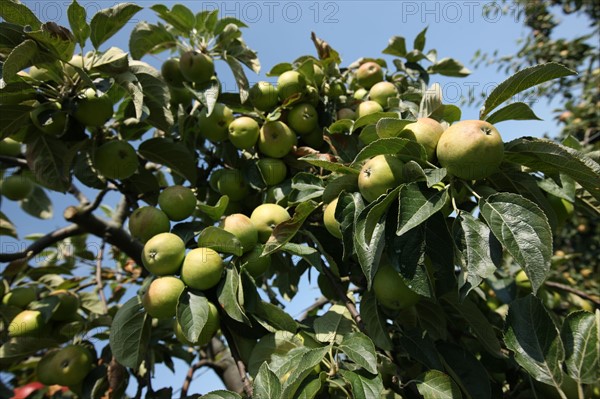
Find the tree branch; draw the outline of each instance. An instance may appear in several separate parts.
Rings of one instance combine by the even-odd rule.
[[[96,266],[96,275],[95,277],[96,283],[103,308],[104,314],[108,314],[108,307],[105,294],[103,290],[104,289],[102,279],[102,267],[103,255],[105,247],[105,243],[103,240],[101,246],[98,252]]]
[[[141,255],[143,249],[143,245],[134,239],[123,229],[118,225],[111,221],[106,221],[101,219],[90,213],[73,206],[69,206],[64,212],[63,215],[65,219],[77,225],[86,232],[90,233],[104,239],[108,243],[119,248],[131,258],[139,265],[142,266]]]
[[[545,281],[544,284],[549,287],[572,293],[582,298],[590,301],[594,304],[596,308],[600,308],[600,300],[599,300],[588,294],[571,286],[551,281]]]
[[[49,233],[30,244],[24,251],[16,253],[5,253],[0,254],[0,263],[6,263],[22,259],[30,259],[41,252],[48,247],[66,238],[82,234],[86,232],[76,224],[72,224]]]
[[[245,364],[241,359],[237,346],[227,326],[222,326],[221,330],[228,344],[229,349],[237,367],[238,372],[242,383],[244,391],[248,398],[252,398],[253,394],[253,389],[251,384],[248,378]]]
[[[212,362],[207,359],[201,359],[189,367],[186,377],[182,386],[180,398],[185,399],[187,396],[188,391],[192,381],[194,373],[199,369],[205,366],[211,366]]]
[[[27,167],[27,162],[26,160],[22,158],[0,155],[0,163],[4,163],[10,165],[10,166]]]

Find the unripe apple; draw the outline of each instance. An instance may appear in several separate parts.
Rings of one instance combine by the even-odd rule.
[[[136,150],[128,142],[120,140],[111,140],[97,148],[94,154],[93,164],[95,169],[104,177],[110,179],[125,179],[130,177],[137,171],[138,165],[138,160]]]
[[[143,297],[142,302],[144,308],[148,314],[155,318],[160,319],[173,318],[176,314],[176,309],[179,297],[185,288],[184,284],[179,278],[172,276],[164,276],[156,279],[151,282]]]
[[[257,244],[258,240],[258,231],[248,216],[240,213],[236,213],[228,216],[221,221],[221,228],[231,233],[236,236],[242,245],[243,252],[251,251]]]
[[[239,201],[245,198],[249,192],[249,185],[245,180],[241,171],[236,169],[223,169],[218,175],[218,179],[216,183],[218,191],[223,195],[227,195],[232,201]]]
[[[207,290],[217,285],[221,278],[224,269],[224,265],[221,257],[219,253],[209,248],[200,247],[190,251],[185,257],[181,270],[181,278],[186,285],[192,288],[200,290]]]
[[[358,69],[356,73],[356,77],[359,85],[367,89],[371,88],[375,84],[383,80],[383,71],[380,65],[375,62],[369,61],[362,64]]]
[[[281,158],[288,154],[296,143],[297,139],[295,133],[284,123],[280,121],[268,121],[261,128],[258,143],[258,147],[260,152],[272,158]]]
[[[416,304],[419,300],[420,296],[407,287],[397,271],[385,259],[379,266],[378,270],[373,280],[373,284],[372,288],[379,303],[383,306],[392,310],[398,310],[405,309]]]
[[[360,100],[362,101],[365,97],[369,93],[367,89],[363,88],[359,88],[354,92],[353,97],[356,100]]]
[[[180,62],[180,72],[186,80],[199,84],[203,84],[209,81],[214,74],[215,70],[213,61],[211,57],[203,53],[196,51],[187,51],[181,55]]]
[[[342,108],[337,111],[337,118],[338,120],[343,119],[349,119],[353,120],[357,117],[355,111],[349,108]]]
[[[252,86],[249,92],[249,99],[252,105],[256,108],[264,112],[270,111],[276,107],[278,102],[278,93],[277,88],[270,83],[265,81],[261,81]]]
[[[30,113],[30,117],[33,123],[38,129],[46,134],[53,136],[59,136],[64,133],[67,123],[67,113],[63,111],[59,102],[49,102],[48,103],[42,104],[34,108]]]
[[[176,109],[177,109],[180,103],[185,110],[188,107],[192,104],[194,98],[190,90],[185,88],[169,87],[170,97],[170,105]]]
[[[78,97],[76,110],[73,116],[82,124],[89,127],[99,127],[105,124],[113,115],[113,104],[110,98],[106,95],[97,96],[96,90],[88,87],[82,95]]]
[[[444,131],[439,140],[437,148],[437,155],[440,165],[447,169],[448,173],[460,178],[468,180],[476,180],[485,178],[496,172],[503,159],[504,148],[502,139],[497,129],[488,122],[479,120],[466,120],[454,124]]]
[[[287,120],[289,127],[299,134],[308,134],[316,128],[318,124],[318,114],[313,105],[306,103],[301,103],[294,106],[290,111],[288,115]]]
[[[18,157],[21,153],[21,143],[11,138],[8,137],[0,140],[0,155],[8,156],[13,157]]]
[[[58,297],[59,301],[59,305],[52,316],[52,320],[64,321],[71,320],[76,315],[78,310],[80,306],[80,301],[79,297],[76,293],[62,289],[51,292],[49,295]]]
[[[132,236],[145,243],[153,237],[161,233],[169,232],[170,228],[170,224],[169,219],[164,212],[152,206],[143,206],[133,211],[129,220],[129,230]]]
[[[21,308],[25,308],[32,302],[36,300],[37,295],[35,287],[29,286],[24,287],[18,287],[14,288],[5,294],[2,299],[2,304],[9,306],[13,306]]]
[[[382,106],[378,103],[374,101],[364,101],[359,104],[356,109],[356,119],[359,119],[361,117],[379,112],[382,112],[383,110]]]
[[[392,82],[382,81],[375,84],[370,88],[369,93],[369,99],[378,103],[385,109],[388,105],[388,99],[393,98],[398,96],[398,91],[396,87]]]
[[[149,240],[144,246],[142,254],[142,258],[143,264],[148,271],[156,275],[165,275],[178,273],[185,256],[185,245],[182,239],[177,235],[170,233],[160,233]]]
[[[82,382],[92,368],[93,357],[88,348],[78,345],[69,345],[59,350],[48,352],[38,363],[36,372],[40,381],[47,385],[52,385],[73,386]]]
[[[306,80],[303,75],[296,71],[286,71],[278,77],[277,84],[278,95],[280,100],[283,101],[294,95],[301,95],[305,93],[306,89]]]
[[[250,218],[258,230],[258,234],[259,242],[263,243],[267,242],[275,226],[292,218],[287,211],[287,210],[279,205],[267,203],[266,204],[262,204],[255,208],[250,217]]]
[[[23,175],[11,175],[0,181],[0,193],[9,199],[13,201],[17,201],[22,200],[26,198],[30,195],[34,188],[34,183],[27,177]]]
[[[285,178],[287,174],[287,167],[284,161],[280,159],[272,158],[262,158],[257,161],[257,166],[259,169],[265,183],[269,186],[277,185],[282,182]]]
[[[63,77],[58,75],[51,69],[43,68],[41,67],[31,66],[29,72],[29,77],[35,80],[42,82],[58,82],[62,81]]]
[[[175,58],[169,58],[162,64],[161,69],[161,74],[166,83],[171,87],[182,88],[184,87],[183,83],[185,79],[181,72],[179,59]]]
[[[212,112],[209,116],[207,106],[200,112],[198,125],[200,137],[201,136],[214,142],[220,142],[226,140],[228,136],[228,130],[229,126],[234,120],[234,116],[232,110],[222,103],[216,103]]]
[[[426,151],[428,161],[432,161],[435,157],[437,145],[440,138],[444,131],[443,126],[435,120],[430,118],[419,118],[417,121],[409,124],[400,132],[398,137],[408,138],[415,141],[423,146]]]
[[[335,218],[335,211],[338,201],[338,197],[332,201],[326,206],[324,211],[323,216],[324,225],[329,233],[335,237],[341,239],[342,235],[340,228],[340,224]]]
[[[392,189],[398,186],[402,181],[403,162],[397,158],[391,155],[379,155],[372,158],[365,163],[361,169],[358,179],[358,184],[359,190],[362,195],[368,202],[372,202],[380,196],[386,193],[387,189]]]
[[[244,116],[237,118],[229,124],[228,131],[229,131],[228,135],[229,139],[234,146],[239,149],[250,149],[255,145],[259,137],[260,127],[256,121],[249,117]]]
[[[241,262],[242,266],[255,278],[260,276],[270,267],[271,263],[271,255],[261,256],[263,251],[264,247],[263,245],[258,245],[253,248],[253,250],[246,254],[242,257]]]
[[[191,216],[196,208],[196,197],[191,189],[180,185],[173,186],[170,186],[166,188],[159,194],[158,201],[159,206],[169,219],[175,221],[181,221]]]
[[[23,310],[13,318],[8,326],[8,335],[11,337],[17,337],[34,336],[41,333],[45,325],[41,312],[36,310]]]

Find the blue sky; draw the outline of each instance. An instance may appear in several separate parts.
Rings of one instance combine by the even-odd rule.
[[[432,83],[441,83],[446,103],[459,105],[460,97],[472,90],[477,98],[481,92],[488,92],[507,77],[496,70],[496,66],[474,69],[472,59],[477,50],[507,54],[516,53],[517,40],[527,33],[522,22],[511,15],[492,14],[484,17],[484,9],[499,11],[496,2],[484,1],[308,1],[179,1],[194,11],[219,9],[222,16],[233,16],[245,22],[250,28],[244,30],[244,37],[249,46],[257,51],[262,65],[261,75],[257,76],[247,70],[250,82],[266,79],[264,73],[278,63],[291,61],[304,54],[316,55],[310,36],[312,30],[341,54],[345,66],[361,57],[383,57],[391,67],[391,57],[381,54],[391,36],[404,36],[407,40],[407,46],[411,46],[414,38],[422,29],[428,26],[426,51],[435,47],[439,58],[450,57],[462,62],[474,73],[465,79],[432,77]],[[16,204],[3,198],[2,209],[17,226],[21,239],[27,234],[50,231],[63,225],[62,213],[66,206],[74,204],[74,199],[68,195],[52,194],[55,217],[42,222],[23,213]],[[556,106],[543,100],[533,104],[533,110],[545,121],[519,122],[503,122],[497,126],[505,141],[524,135],[540,136],[558,131],[550,111]],[[42,21],[52,21],[67,26],[66,11],[69,0],[55,1],[24,1]],[[129,32],[140,20],[157,21],[154,13],[148,8],[136,15],[129,24],[104,47],[114,45],[127,50]],[[178,390],[188,369],[181,362],[174,377],[169,370],[161,368],[154,384],[155,388],[173,385]],[[304,280],[300,288],[307,290],[290,304],[288,310],[295,317],[320,294]],[[197,377],[189,392],[204,392],[222,387],[215,376],[207,379]],[[571,16],[560,28],[560,33],[569,36],[576,34],[584,21]],[[79,1],[88,10],[88,18],[97,10],[114,5],[116,1]],[[234,87],[233,78],[221,62],[216,68],[225,89]],[[471,106],[462,106],[463,119],[476,119],[481,102]],[[145,57],[145,61],[157,66],[169,56],[164,55]],[[16,241],[0,237],[3,248]],[[154,1],[138,1],[137,4],[150,7]],[[117,196],[107,196],[110,205],[114,206]],[[169,1],[161,3],[171,7],[175,2]]]

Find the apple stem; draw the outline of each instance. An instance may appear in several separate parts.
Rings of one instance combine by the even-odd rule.
[[[481,197],[468,183],[464,182],[463,181],[464,186],[468,189],[470,193],[474,195],[478,200],[482,198]]]

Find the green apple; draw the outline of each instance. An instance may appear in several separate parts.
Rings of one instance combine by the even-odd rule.
[[[103,144],[97,148],[94,154],[93,164],[96,170],[104,177],[110,179],[125,179],[130,177],[137,171],[138,165],[138,159],[136,151],[128,142],[120,140],[113,140]]]
[[[259,242],[263,243],[267,242],[275,226],[292,218],[287,211],[287,210],[279,205],[267,203],[266,204],[262,204],[255,208],[250,217],[257,229],[258,233]]]
[[[9,306],[13,306],[21,308],[25,308],[32,302],[36,300],[37,296],[37,291],[35,287],[27,286],[25,287],[18,287],[14,288],[5,294],[2,299],[2,304]]]
[[[338,120],[343,119],[349,119],[354,120],[356,117],[356,112],[350,108],[342,108],[337,111],[337,118]]]
[[[186,88],[169,87],[170,97],[170,105],[176,109],[177,109],[180,104],[182,105],[184,109],[188,107],[192,104],[194,98],[190,90]]]
[[[361,101],[367,96],[369,92],[367,89],[363,88],[359,88],[354,92],[353,97],[355,100],[359,100]]]
[[[504,147],[502,139],[497,129],[491,124],[485,121],[477,120],[468,120],[455,123],[443,132],[437,146],[437,155],[440,165],[447,169],[448,173],[457,177],[468,180],[476,180],[485,178],[496,172],[503,159],[504,153]]]
[[[152,206],[143,206],[133,211],[129,220],[129,230],[132,236],[144,243],[145,243],[153,237],[161,233],[169,232],[170,228],[170,224],[169,219],[163,211]]]
[[[59,350],[48,352],[40,361],[37,366],[36,372],[41,382],[47,385],[52,385],[73,386],[81,383],[91,370],[93,365],[93,357],[88,348],[78,345],[69,345]]]
[[[220,318],[217,307],[211,302],[208,302],[209,311],[208,313],[208,317],[204,326],[200,333],[198,341],[198,345],[203,346],[207,344],[220,328]]]
[[[67,123],[67,113],[63,111],[60,103],[56,102],[47,102],[49,103],[42,104],[34,108],[30,113],[30,117],[34,125],[41,131],[52,136],[59,136],[64,134]]]
[[[358,184],[359,190],[362,195],[368,202],[372,202],[380,196],[386,193],[388,189],[392,189],[398,186],[402,181],[403,162],[397,158],[391,155],[378,155],[368,160],[361,169],[358,180]]]
[[[561,198],[547,192],[547,197],[550,204],[556,215],[557,222],[556,225],[556,229],[557,231],[561,229],[569,218],[571,218],[574,212],[574,207],[573,203],[565,199]]]
[[[335,237],[341,239],[342,235],[340,228],[340,223],[336,220],[335,216],[335,212],[338,201],[338,197],[328,204],[325,208],[323,215],[323,219],[324,225],[329,233]]]
[[[283,103],[287,99],[295,95],[303,95],[306,90],[306,80],[303,75],[296,71],[291,70],[285,72],[278,77],[277,82],[278,97]]]
[[[87,88],[83,94],[78,97],[77,102],[77,107],[73,115],[81,124],[90,127],[99,127],[104,125],[113,115],[113,104],[110,98],[106,95],[97,96],[96,90],[92,88]]]
[[[34,188],[34,183],[27,177],[23,175],[12,175],[0,181],[0,193],[10,200],[15,201],[23,200],[30,195]]]
[[[374,278],[372,288],[379,303],[386,308],[393,310],[398,310],[405,309],[414,305],[419,301],[420,296],[407,287],[400,275],[385,259],[379,266]]]
[[[278,93],[277,88],[270,83],[265,81],[260,81],[251,87],[249,94],[249,99],[252,105],[256,108],[264,112],[270,111],[276,107],[278,102]]]
[[[159,194],[158,201],[159,206],[169,219],[175,221],[181,221],[191,216],[196,208],[196,198],[193,191],[189,188],[179,185],[171,186],[166,188]]]
[[[262,176],[265,183],[269,186],[277,185],[278,184],[285,180],[287,173],[287,167],[284,161],[280,159],[272,158],[262,158],[257,161],[257,166]]]
[[[8,326],[8,335],[11,337],[15,337],[34,336],[42,333],[42,331],[45,325],[41,312],[36,310],[23,310],[13,318]]]
[[[180,60],[177,58],[169,58],[162,64],[161,69],[161,74],[166,83],[171,87],[180,88],[184,87],[183,83],[185,79],[181,71],[180,66]]]
[[[294,106],[290,111],[287,118],[287,122],[290,128],[299,134],[308,134],[316,128],[318,124],[318,114],[314,106],[308,103],[301,103]]]
[[[219,253],[209,248],[200,247],[190,251],[185,257],[181,270],[181,278],[186,285],[194,289],[203,290],[207,290],[217,285],[221,278],[224,270],[224,266],[223,261]]]
[[[207,107],[204,107],[200,113],[198,125],[200,137],[201,136],[214,142],[220,142],[225,140],[228,138],[229,126],[234,120],[233,110],[221,103],[216,103],[212,112],[209,116]]]
[[[383,71],[380,65],[375,62],[369,61],[360,65],[356,73],[356,78],[359,85],[367,89],[371,88],[375,84],[383,80]]]
[[[180,62],[180,72],[187,81],[199,84],[207,83],[211,79],[215,72],[214,63],[211,57],[203,53],[196,51],[187,51],[181,55]]]
[[[155,318],[160,319],[172,318],[176,315],[176,311],[178,300],[185,288],[184,283],[179,278],[172,276],[163,276],[153,280],[150,284],[142,299],[142,303],[144,308],[149,315]]]
[[[258,231],[248,216],[240,213],[236,213],[228,216],[221,221],[220,227],[236,236],[242,245],[243,252],[251,251],[257,244],[258,240]]]
[[[378,103],[374,101],[364,101],[359,104],[356,109],[356,119],[359,119],[361,117],[379,112],[382,112],[383,110],[382,106]]]
[[[63,321],[72,320],[77,313],[80,306],[80,301],[79,296],[75,293],[67,290],[61,289],[62,290],[57,290],[50,293],[49,296],[54,296],[58,297],[59,301],[59,305],[52,316],[53,320]]]
[[[41,67],[31,66],[29,72],[29,77],[35,80],[42,82],[59,82],[63,80],[63,76],[60,76],[51,69]]]
[[[264,249],[264,245],[258,245],[253,248],[253,250],[246,254],[241,258],[241,263],[244,268],[255,278],[261,276],[270,267],[271,263],[271,255],[261,256]]]
[[[306,91],[303,97],[303,102],[307,103],[314,107],[316,107],[320,101],[320,97],[318,89],[311,85],[307,85]]]
[[[173,328],[176,339],[181,343],[185,345],[190,346],[194,345],[194,343],[187,339],[180,324],[175,320],[177,319],[173,320]]]
[[[524,270],[520,270],[515,276],[515,282],[517,286],[521,289],[528,291],[531,291],[532,288],[531,283],[527,275]]]
[[[0,141],[0,155],[8,156],[13,157],[18,157],[21,153],[21,143],[11,138],[5,138]]]
[[[259,151],[263,154],[273,158],[282,158],[292,150],[297,141],[295,133],[284,123],[280,121],[270,121],[265,123],[264,123],[260,130],[258,145]]]
[[[344,84],[339,81],[335,81],[329,84],[325,84],[324,91],[324,92],[330,99],[331,100],[335,101],[339,101],[339,97],[347,95],[346,94],[346,88]]]
[[[142,253],[142,260],[143,264],[148,271],[156,275],[165,275],[178,273],[185,256],[185,246],[183,240],[177,235],[170,233],[161,233],[148,240],[144,246]]]
[[[420,144],[425,148],[427,156],[427,160],[431,161],[435,158],[437,145],[440,138],[444,131],[443,126],[436,120],[429,118],[418,118],[416,122],[406,125],[403,130],[399,133],[399,137],[407,138],[415,141]]]
[[[250,117],[242,116],[230,123],[228,129],[229,133],[228,135],[229,139],[234,146],[239,149],[250,149],[255,145],[259,137],[260,127],[256,121]]]
[[[370,88],[369,93],[369,99],[376,102],[385,108],[388,106],[388,99],[391,98],[397,97],[399,93],[396,87],[392,82],[382,81],[375,84]]]
[[[247,197],[249,190],[249,186],[240,170],[234,169],[222,169],[222,172],[218,174],[217,187],[218,191],[223,195],[227,195],[232,201],[239,201]]]

